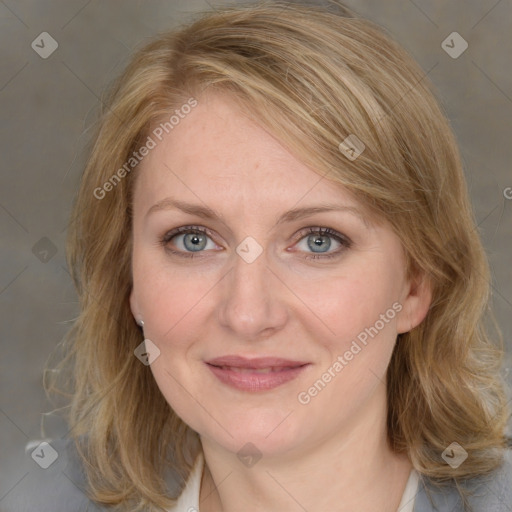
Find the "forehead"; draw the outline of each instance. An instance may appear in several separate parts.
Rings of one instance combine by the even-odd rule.
[[[226,205],[239,208],[254,208],[261,214],[266,211],[313,201],[338,202],[348,206],[361,206],[346,189],[302,163],[232,98],[225,94],[215,94],[201,95],[195,108],[182,118],[158,138],[154,135],[155,128],[150,135],[156,144],[138,166],[135,199],[136,206],[147,208],[165,197],[185,198],[190,201],[207,203],[218,210]]]

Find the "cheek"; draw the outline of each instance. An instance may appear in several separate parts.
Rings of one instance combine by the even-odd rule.
[[[396,318],[402,307],[397,300],[399,296],[395,282],[389,274],[383,280],[378,277],[384,274],[376,272],[368,272],[363,276],[355,271],[349,276],[324,282],[321,290],[316,287],[310,288],[308,305],[323,322],[312,320],[308,327],[310,338],[322,347],[323,356],[316,372],[301,390],[297,397],[300,404],[314,404],[310,411],[312,416],[333,407],[344,411],[345,418],[355,413],[358,407],[370,397],[378,385],[385,381],[385,376],[396,340],[397,333]],[[327,335],[321,336],[316,329],[323,324],[322,331]]]
[[[189,365],[190,351],[195,349],[198,340],[202,338],[200,334],[204,321],[207,292],[217,282],[206,276],[202,277],[193,271],[171,269],[169,265],[148,258],[140,261],[138,267],[134,266],[134,282],[145,321],[144,332],[145,336],[156,344],[160,351],[159,357],[151,364],[150,369],[160,390],[177,415],[186,421],[193,429],[200,428],[201,423],[195,424],[196,416],[192,413],[197,405],[184,390],[194,390],[194,374]],[[137,267],[142,271],[137,273]]]
[[[186,323],[190,332],[190,322],[195,322],[209,290],[218,282],[210,275],[201,273],[193,269],[177,269],[153,258],[141,257],[138,259],[134,258],[134,286],[145,324],[145,333],[147,337],[163,342],[171,339],[179,345],[179,340],[184,337],[175,335]]]
[[[393,307],[399,297],[398,288],[390,272],[376,265],[354,266],[351,270],[316,282],[301,280],[297,282],[294,291],[312,313],[308,313],[307,318],[311,318],[310,327],[313,332],[313,323],[325,333],[324,342],[328,343],[332,349],[340,350],[344,348],[361,333],[377,324],[377,329],[383,337],[390,336],[393,340],[396,335],[395,322],[397,306]]]

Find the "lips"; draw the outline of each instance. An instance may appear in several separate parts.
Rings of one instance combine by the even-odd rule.
[[[251,369],[274,368],[295,368],[307,364],[307,362],[297,361],[272,357],[252,358],[248,358],[232,355],[212,359],[205,362],[209,364],[220,367],[225,366],[233,368]]]
[[[225,384],[240,390],[249,391],[262,391],[272,389],[296,378],[310,363],[302,361],[297,361],[280,358],[271,357],[255,358],[248,358],[232,355],[212,359],[205,362],[207,366],[218,379]]]
[[[255,373],[262,374],[281,371],[288,369],[289,370],[295,367],[282,367],[250,368],[252,367],[246,368],[242,367],[222,366],[212,365],[221,369],[226,370],[230,370],[235,372],[244,373]]]

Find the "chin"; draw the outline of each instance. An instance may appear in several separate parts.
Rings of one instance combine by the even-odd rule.
[[[250,411],[227,413],[223,414],[222,427],[211,421],[206,424],[203,422],[196,430],[202,437],[228,451],[242,456],[247,452],[251,455],[252,450],[258,455],[269,457],[283,455],[297,447],[302,445],[305,440],[305,433],[299,431],[294,413],[283,408],[267,409],[256,408]]]

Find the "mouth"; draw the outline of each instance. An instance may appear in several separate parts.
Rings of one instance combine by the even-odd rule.
[[[269,357],[261,358],[249,359],[238,356],[227,356],[206,361],[206,364],[215,377],[224,384],[239,390],[254,392],[270,390],[289,382],[299,376],[310,363]]]
[[[241,367],[223,366],[211,365],[217,368],[224,370],[230,370],[234,372],[243,373],[251,373],[264,374],[278,372],[288,370],[292,370],[298,367],[275,367],[261,368]]]

